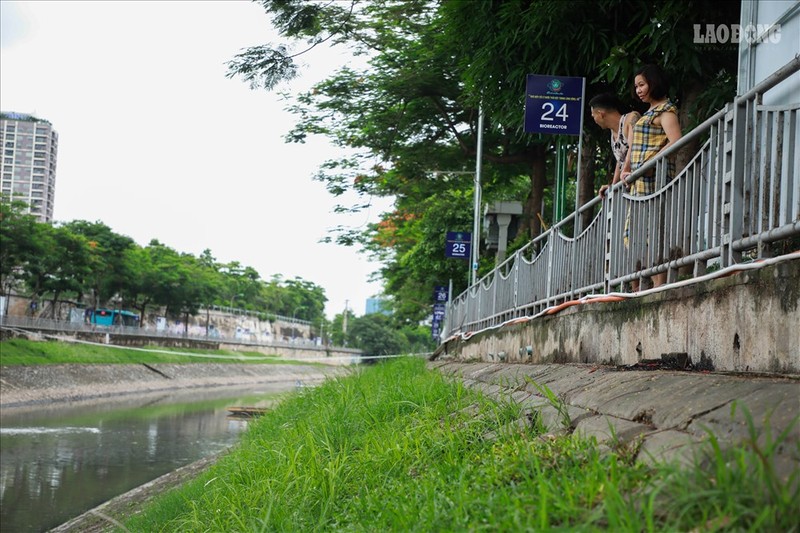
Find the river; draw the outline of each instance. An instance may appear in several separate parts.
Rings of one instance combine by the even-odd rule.
[[[236,443],[241,433],[246,430],[247,421],[230,418],[226,406],[268,406],[283,394],[294,389],[294,383],[276,383],[249,389],[219,389],[144,396],[118,401],[91,402],[73,406],[4,409],[0,416],[0,522],[3,533],[46,531],[116,496],[187,464],[221,451]]]

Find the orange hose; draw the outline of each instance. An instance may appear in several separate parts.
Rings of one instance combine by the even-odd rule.
[[[593,298],[586,300],[573,300],[566,302],[547,310],[545,314],[549,315],[557,313],[568,307],[587,303],[606,302],[615,302],[627,299],[621,296],[603,296],[601,297]]]

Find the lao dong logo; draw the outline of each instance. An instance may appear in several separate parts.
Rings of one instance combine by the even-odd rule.
[[[781,39],[781,24],[772,25],[768,24],[749,24],[743,27],[738,24],[726,25],[728,24],[706,24],[704,33],[702,24],[693,24],[694,34],[693,42],[697,44],[715,44],[738,43],[743,40],[749,44],[765,42],[778,43]]]

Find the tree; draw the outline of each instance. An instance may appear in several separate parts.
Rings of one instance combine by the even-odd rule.
[[[52,242],[55,247],[41,254],[44,261],[44,271],[48,272],[41,281],[40,287],[52,295],[51,317],[56,318],[57,305],[62,294],[68,293],[81,297],[86,280],[92,273],[93,257],[91,244],[84,236],[74,233],[65,227],[56,227],[42,226],[52,231]]]
[[[124,305],[140,312],[140,327],[144,326],[148,306],[156,301],[157,295],[155,288],[159,286],[158,278],[160,271],[156,266],[153,243],[147,247],[134,246],[125,251],[125,269],[128,273],[120,292]]]
[[[4,196],[0,196],[0,293],[9,294],[10,290],[21,280],[28,264],[32,261],[42,248],[36,241],[38,234],[38,223],[33,215],[27,214],[24,210],[28,207],[24,202],[10,200]]]
[[[347,338],[351,346],[361,349],[365,355],[399,355],[408,352],[408,343],[406,339],[391,323],[390,318],[380,313],[374,313],[352,319],[352,324],[348,327]]]
[[[286,280],[283,284],[287,294],[285,303],[292,307],[291,312],[288,307],[283,308],[284,316],[294,316],[297,318],[313,322],[319,322],[324,316],[324,309],[327,299],[323,288],[311,282],[298,277],[291,280]]]
[[[31,256],[25,267],[24,276],[26,284],[30,289],[36,301],[49,295],[51,300],[50,316],[55,319],[57,305],[62,294],[71,293],[80,298],[87,278],[92,270],[92,255],[90,245],[86,238],[76,234],[64,227],[54,227],[48,224],[38,223],[35,227],[33,242],[36,248],[32,252]]]
[[[220,270],[220,266],[213,257],[210,249],[205,249],[198,258],[197,263],[198,268],[203,278],[201,295],[202,299],[201,302],[206,310],[206,336],[209,336],[210,324],[210,309],[214,302],[218,300],[223,291],[224,284],[224,280]]]
[[[79,220],[69,222],[63,225],[64,229],[73,233],[84,237],[88,242],[92,251],[92,258],[91,271],[87,278],[88,287],[92,294],[92,307],[106,306],[109,300],[122,292],[127,280],[131,275],[127,267],[126,257],[127,251],[135,246],[135,242],[129,237],[115,233],[110,227],[100,221],[92,222]]]

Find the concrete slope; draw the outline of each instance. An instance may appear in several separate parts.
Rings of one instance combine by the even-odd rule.
[[[318,382],[329,376],[339,375],[347,371],[345,367],[295,364],[251,364],[194,363],[190,364],[70,364],[27,366],[0,366],[0,406],[4,409],[28,405],[87,400],[96,398],[198,388],[242,386],[280,382]]]
[[[622,370],[616,367],[573,364],[542,364],[465,363],[443,360],[429,362],[430,367],[500,401],[512,401],[522,405],[531,420],[538,418],[549,432],[570,433],[596,439],[601,446],[625,450],[641,462],[672,461],[688,464],[708,459],[710,435],[714,435],[723,450],[744,445],[753,439],[763,449],[786,430],[787,434],[775,457],[775,469],[785,482],[800,466],[800,380],[788,378],[772,378],[675,371]],[[555,398],[547,399],[550,391]]]

